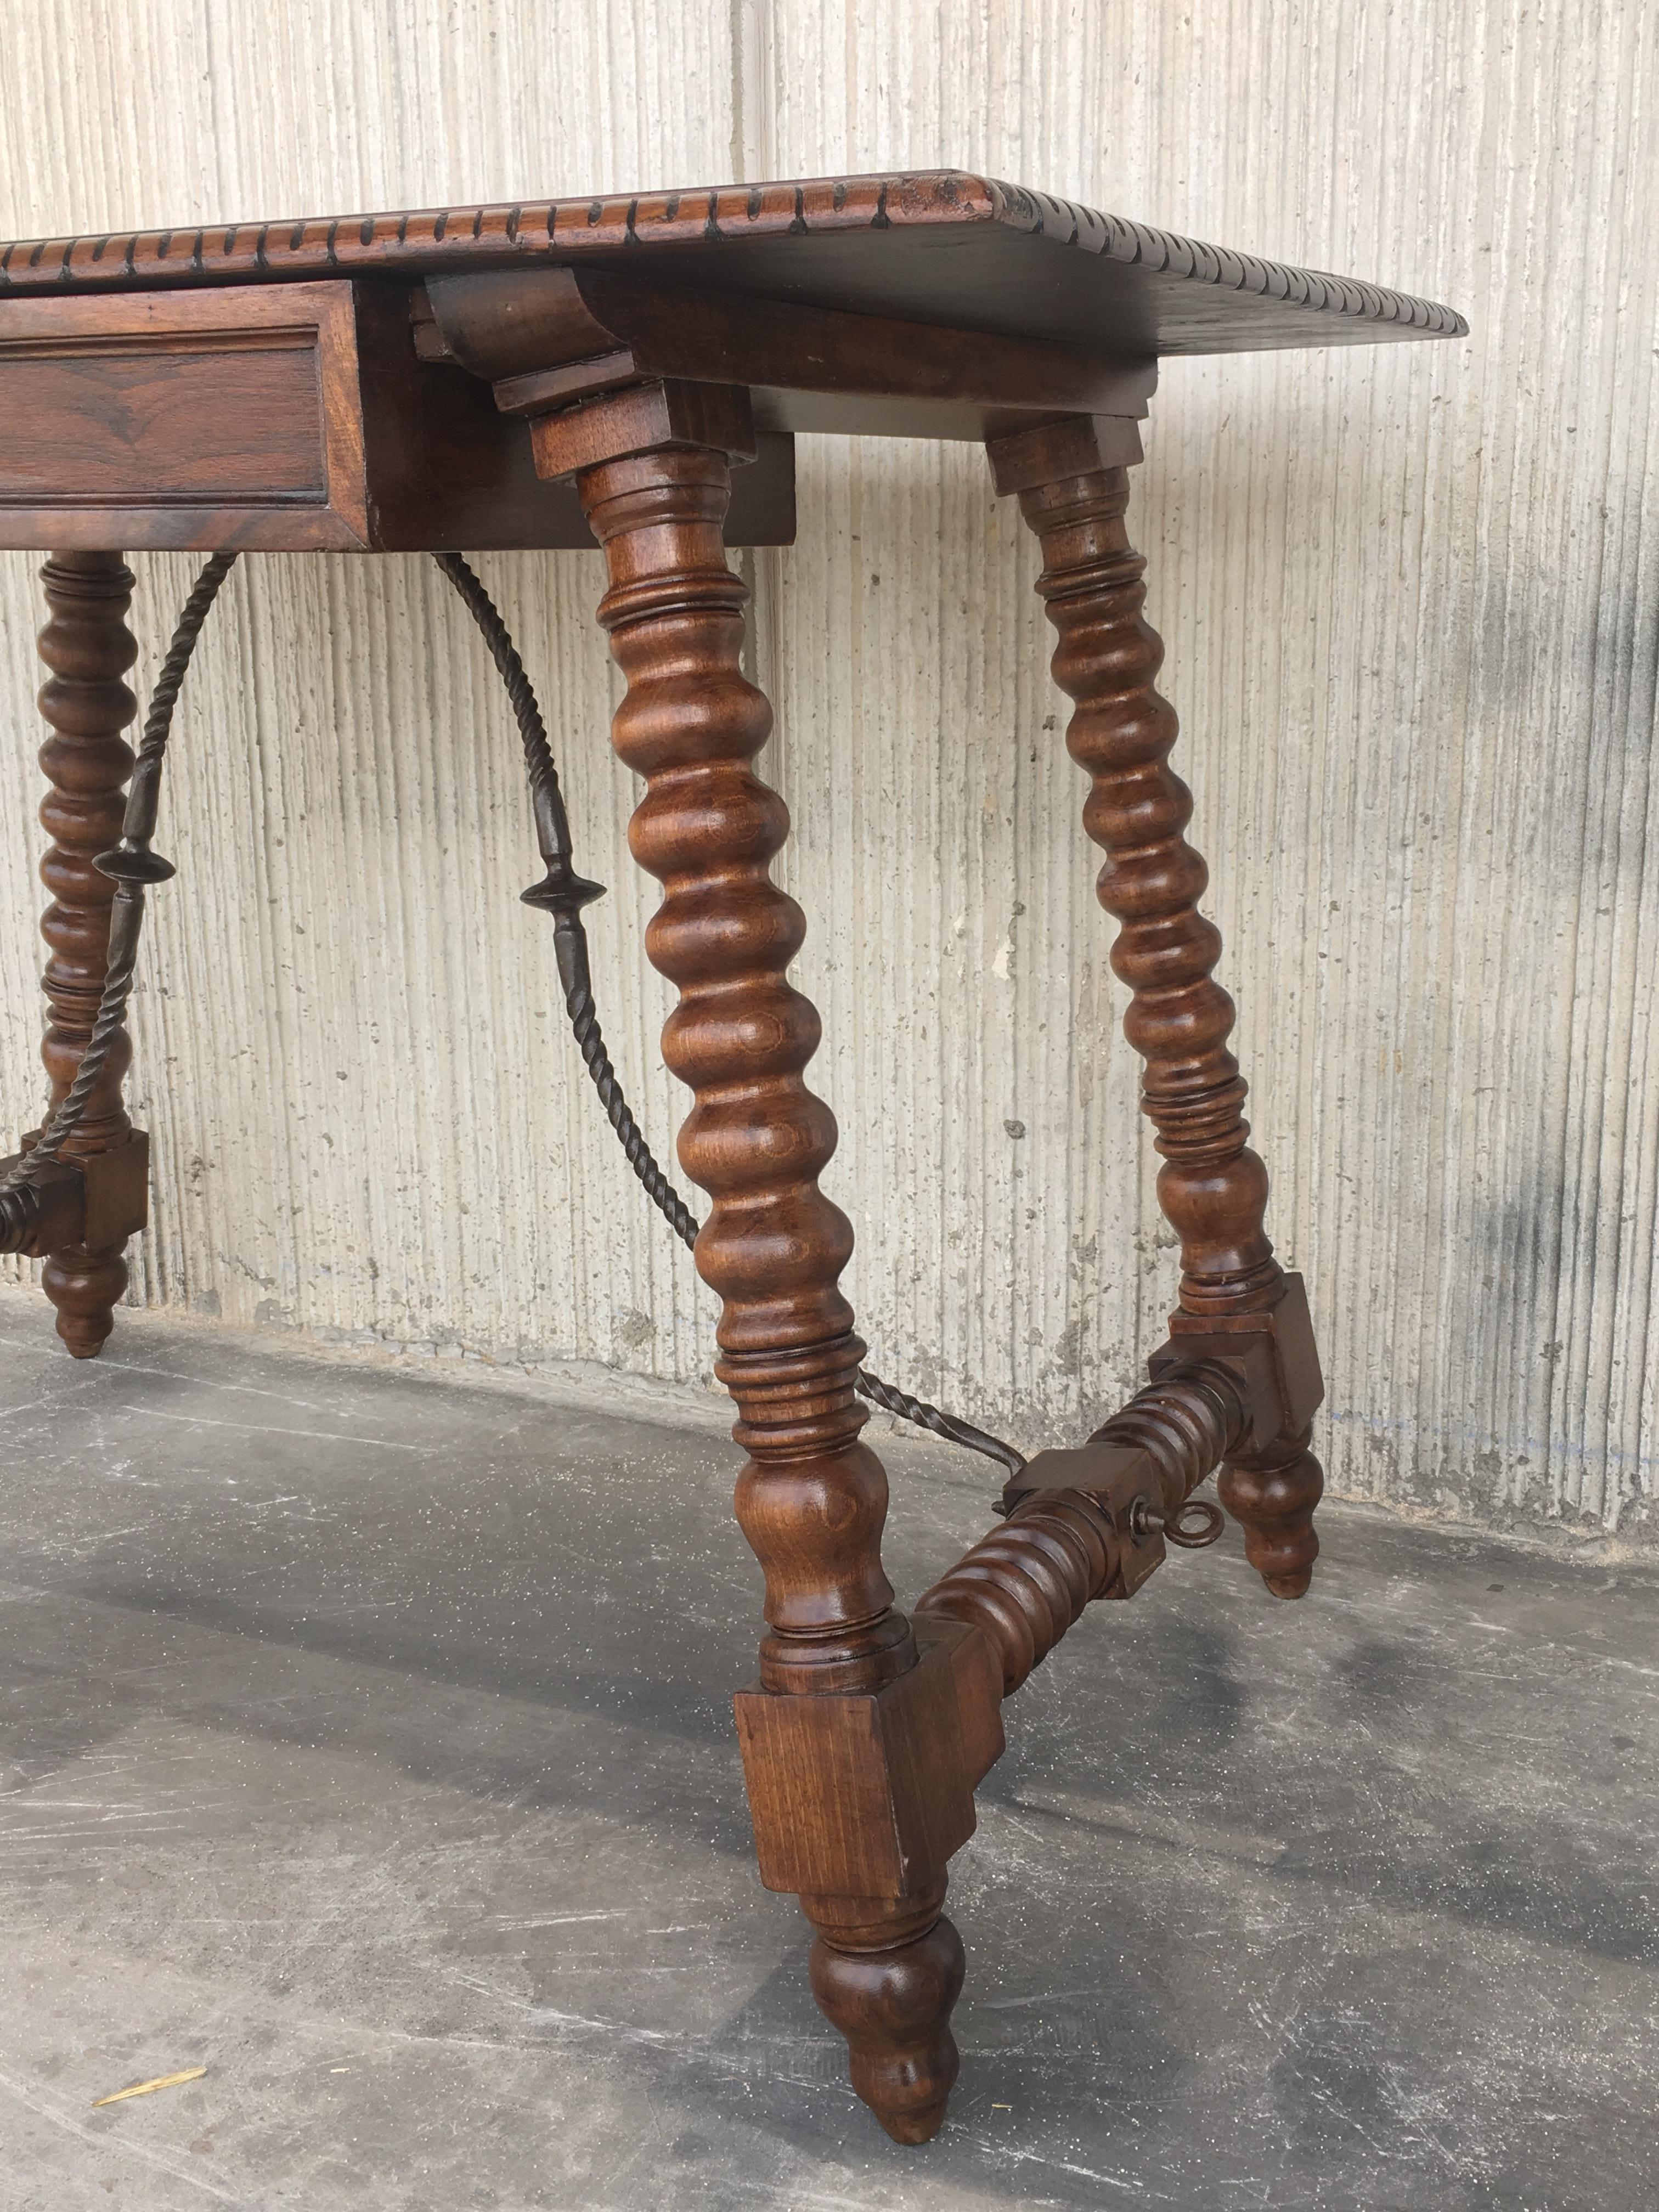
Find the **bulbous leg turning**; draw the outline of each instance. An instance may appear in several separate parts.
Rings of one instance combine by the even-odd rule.
[[[1298,1599],[1307,1592],[1320,1547],[1313,1524],[1314,1511],[1323,1492],[1323,1476],[1320,1462],[1306,1448],[1306,1437],[1291,1443],[1282,1460],[1228,1464],[1221,1472],[1217,1486],[1223,1505],[1244,1527],[1246,1559],[1261,1575],[1270,1594],[1283,1599]]]
[[[1193,813],[1190,791],[1169,764],[1178,729],[1174,712],[1155,687],[1164,646],[1143,615],[1145,562],[1127,536],[1127,466],[1109,459],[1098,423],[1080,420],[1014,434],[990,448],[999,489],[1016,494],[1045,555],[1037,587],[1057,634],[1053,673],[1076,705],[1067,732],[1068,751],[1091,777],[1084,825],[1104,854],[1097,896],[1121,926],[1111,952],[1113,969],[1132,991],[1124,1033],[1146,1062],[1142,1105],[1158,1131],[1159,1206],[1181,1242],[1182,1277],[1172,1333],[1191,1350],[1206,1327],[1217,1332],[1204,1356],[1225,1356],[1252,1329],[1269,1334],[1298,1378],[1257,1383],[1251,1433],[1281,1440],[1239,1457],[1221,1476],[1221,1498],[1246,1528],[1248,1557],[1276,1596],[1296,1597],[1306,1591],[1318,1547],[1311,1517],[1323,1486],[1304,1422],[1322,1393],[1301,1288],[1285,1275],[1265,1231],[1267,1171],[1248,1144],[1245,1084],[1229,1044],[1236,1009],[1212,973],[1222,949],[1219,933],[1198,908],[1208,871],[1184,835]]]
[[[72,1085],[94,1025],[106,975],[114,884],[94,866],[94,855],[118,842],[134,757],[121,734],[136,714],[135,696],[123,679],[137,656],[136,641],[125,622],[134,580],[118,554],[62,551],[52,555],[41,571],[50,617],[39,636],[39,652],[49,672],[39,700],[51,733],[39,756],[48,785],[40,818],[52,840],[40,872],[52,899],[40,925],[50,951],[42,979],[48,1010],[42,1053],[55,1109]],[[58,1311],[57,1332],[74,1358],[94,1358],[107,1339],[129,1276],[122,1249],[72,1246],[52,1253],[43,1269],[43,1288]],[[124,1145],[132,1131],[121,1097],[131,1046],[118,1036],[66,1158],[82,1158]]]
[[[95,1358],[112,1333],[115,1310],[125,1296],[129,1278],[129,1268],[121,1249],[94,1250],[82,1247],[72,1247],[53,1253],[44,1264],[41,1287],[57,1311],[57,1332],[70,1355],[78,1359]]]
[[[933,1772],[895,1808],[933,1741],[917,1699],[955,1698],[947,1662],[924,1671],[909,1622],[895,1609],[879,1555],[888,1487],[879,1461],[859,1439],[865,1416],[854,1390],[862,1348],[837,1279],[853,1249],[850,1225],[817,1184],[836,1141],[834,1117],[803,1079],[818,1040],[818,1017],[786,975],[803,938],[804,917],[769,875],[788,826],[786,808],[750,766],[770,732],[770,708],[740,667],[745,586],[727,568],[720,531],[729,489],[729,460],[750,439],[746,398],[662,388],[621,403],[594,399],[574,429],[553,417],[538,427],[542,466],[555,473],[567,436],[581,459],[576,486],[608,562],[610,586],[599,611],[628,686],[612,725],[615,748],[646,785],[629,830],[633,854],[664,886],[646,947],[680,994],[663,1034],[664,1059],[694,1095],[678,1145],[681,1164],[712,1200],[694,1249],[700,1276],[721,1298],[717,1371],[739,1409],[735,1435],[750,1455],[738,1480],[735,1510],[767,1578],[760,1681],[738,1700],[763,1876],[800,1896],[819,1934],[810,1970],[819,2006],[848,2040],[853,2084],[896,2141],[919,2143],[938,2130],[958,2062],[947,2021],[964,1972],[962,1943],[944,1918],[942,1861],[972,1826],[940,1835]],[[937,1862],[900,1851],[913,1832],[942,1867],[919,1898],[884,1901]],[[641,409],[698,439],[636,446]]]
[[[941,1912],[945,1885],[941,1881],[933,1894],[915,1902],[887,1907],[852,1899],[805,1896],[801,1904],[818,1932],[811,1955],[811,1983],[820,2009],[848,2041],[852,2085],[893,2140],[908,2145],[927,2142],[939,2130],[960,2066],[949,2017],[962,1989],[966,1960],[957,1928]]]

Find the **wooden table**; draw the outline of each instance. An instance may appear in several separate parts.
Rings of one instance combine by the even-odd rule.
[[[1153,685],[1162,654],[1123,518],[1158,356],[1461,336],[1462,319],[1431,302],[1214,248],[982,178],[939,172],[74,239],[0,248],[0,544],[46,548],[46,1071],[61,1100],[85,1050],[104,981],[112,884],[92,863],[121,833],[134,645],[122,548],[399,550],[603,545],[611,581],[598,613],[627,682],[611,738],[644,785],[629,842],[664,890],[647,947],[680,994],[662,1049],[692,1094],[678,1156],[713,1202],[695,1247],[699,1273],[722,1300],[718,1372],[738,1406],[737,1514],[767,1580],[759,1679],[735,1701],[763,1880],[799,1895],[814,1929],[812,1989],[850,2045],[853,2084],[895,2138],[920,2142],[939,2129],[958,2062],[948,2019],[964,1972],[961,1940],[942,1912],[948,1860],[974,1828],[973,1789],[1004,1747],[1001,1704],[1094,1597],[1128,1597],[1157,1566],[1188,1493],[1212,1471],[1270,1591],[1294,1598],[1309,1586],[1322,1476],[1308,1446],[1322,1389],[1302,1285],[1276,1261],[1263,1227],[1268,1182],[1248,1137],[1216,929],[1198,912],[1207,871],[1184,838],[1191,799],[1168,764],[1176,720]],[[768,872],[788,828],[783,804],[751,769],[772,728],[769,703],[740,671],[746,595],[725,549],[793,538],[793,432],[805,430],[977,440],[1041,544],[1056,681],[1075,702],[1067,748],[1091,780],[1083,822],[1106,856],[1099,881],[1160,1154],[1159,1204],[1182,1243],[1180,1299],[1147,1387],[1075,1450],[1041,1453],[1008,1486],[1006,1519],[903,1615],[881,1570],[887,1479],[860,1434],[854,1315],[838,1287],[853,1231],[819,1188],[836,1125],[804,1080],[819,1019],[786,978],[805,921]],[[95,1354],[126,1284],[123,1245],[145,1221],[145,1146],[121,1106],[125,1041],[28,1234],[70,1351]]]

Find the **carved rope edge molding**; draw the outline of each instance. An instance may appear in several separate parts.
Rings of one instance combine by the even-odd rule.
[[[294,220],[5,243],[0,246],[0,295],[141,285],[420,270],[623,250],[632,246],[987,222],[1077,247],[1088,253],[1299,307],[1417,329],[1427,336],[1465,336],[1468,323],[1455,309],[1385,288],[1210,246],[1019,186],[963,173],[943,171],[702,188],[637,195]]]

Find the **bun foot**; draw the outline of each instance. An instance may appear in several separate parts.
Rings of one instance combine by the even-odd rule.
[[[960,1936],[950,1919],[940,1917],[944,1885],[929,1899],[889,1905],[856,1899],[813,1897],[802,1903],[819,1932],[811,1954],[811,1983],[821,2010],[848,2039],[851,2084],[890,2137],[904,2144],[922,2144],[939,2132],[960,2061],[948,2019],[962,1987],[965,1961]]]
[[[114,1311],[128,1287],[129,1270],[121,1249],[94,1250],[71,1248],[49,1256],[43,1269],[42,1286],[58,1312],[57,1332],[70,1354],[76,1358],[90,1358],[100,1353],[113,1327]]]
[[[1227,1464],[1217,1483],[1222,1504],[1244,1528],[1246,1560],[1260,1572],[1268,1591],[1278,1599],[1297,1599],[1306,1594],[1310,1583],[1313,1565],[1320,1548],[1312,1517],[1323,1490],[1322,1469],[1315,1456],[1298,1443],[1283,1463],[1273,1466]]]

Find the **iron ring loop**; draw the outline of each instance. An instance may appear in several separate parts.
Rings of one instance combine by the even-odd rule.
[[[1165,1541],[1182,1548],[1204,1548],[1216,1542],[1224,1530],[1225,1516],[1219,1506],[1209,1500],[1194,1497],[1187,1499],[1174,1516],[1165,1524]]]

